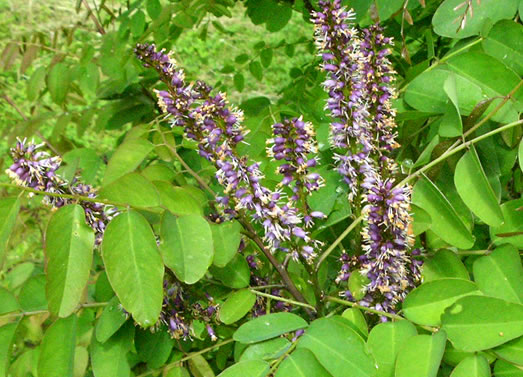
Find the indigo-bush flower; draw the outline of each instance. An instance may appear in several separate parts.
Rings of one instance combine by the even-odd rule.
[[[264,227],[264,240],[272,253],[278,250],[291,252],[296,259],[301,255],[307,262],[311,263],[316,254],[315,249],[318,245],[312,241],[303,225],[303,217],[293,203],[281,203],[281,195],[279,191],[271,191],[260,183],[264,177],[258,162],[250,162],[246,156],[239,155],[236,151],[237,144],[243,141],[247,132],[242,125],[243,113],[229,104],[224,93],[211,94],[211,87],[200,81],[190,85],[185,82],[183,70],[179,69],[171,54],[156,50],[154,46],[138,44],[135,50],[137,57],[148,67],[152,67],[157,70],[162,80],[167,86],[167,90],[157,91],[158,103],[161,109],[171,116],[171,125],[184,127],[185,136],[197,142],[199,154],[213,164],[217,170],[215,175],[217,180],[224,188],[223,194],[216,197],[216,201],[223,210],[224,214],[230,218],[238,216],[241,211],[245,210],[253,213],[253,219]],[[311,176],[311,188],[314,183]]]
[[[193,294],[187,294],[186,287],[175,278],[168,276],[164,281],[164,294],[162,310],[160,314],[160,319],[156,328],[162,324],[166,326],[170,334],[174,339],[191,340],[195,334],[193,324],[194,320],[204,322],[207,333],[211,339],[216,342],[217,338],[212,324],[217,323],[217,310],[218,306],[210,295],[205,294],[201,301],[197,299],[199,295]]]
[[[392,84],[395,73],[387,57],[391,52],[392,39],[384,36],[380,25],[373,25],[360,32],[350,24],[354,14],[342,8],[340,0],[321,0],[319,4],[321,9],[313,15],[316,43],[323,60],[321,66],[327,76],[324,86],[329,95],[326,107],[333,119],[331,126],[331,140],[335,153],[334,158],[339,172],[349,187],[349,199],[354,205],[356,217],[361,212],[363,217],[362,242],[363,254],[359,256],[356,263],[349,263],[351,259],[346,253],[341,256],[342,267],[336,281],[340,282],[348,280],[354,266],[370,280],[364,288],[365,295],[360,304],[391,312],[420,279],[419,264],[407,252],[414,242],[408,231],[411,218],[409,214],[411,188],[407,185],[399,187],[394,186],[397,165],[389,154],[400,145],[395,141],[395,112],[390,101],[397,97]],[[353,299],[352,291],[341,292],[346,298]]]
[[[68,182],[56,173],[61,164],[61,158],[56,156],[52,157],[46,152],[39,150],[44,144],[28,143],[26,139],[22,140],[18,140],[16,146],[10,150],[13,160],[13,164],[5,171],[15,184],[41,191],[57,194],[79,195],[91,198],[96,198],[96,192],[92,186],[83,184],[75,177],[72,182]],[[95,232],[96,238],[96,243],[100,244],[106,227],[111,218],[115,216],[116,210],[114,207],[95,202],[79,201],[84,210],[87,222]],[[44,196],[44,202],[54,208],[58,208],[68,204],[73,203],[71,199],[53,196]]]
[[[299,206],[304,214],[304,220],[306,227],[313,226],[315,218],[325,218],[324,214],[318,211],[310,211],[306,199],[308,195],[324,186],[324,180],[319,174],[310,170],[317,166],[319,160],[317,155],[318,151],[314,129],[310,122],[305,122],[301,118],[286,119],[281,123],[276,123],[272,125],[273,138],[267,140],[267,154],[275,160],[284,162],[278,166],[276,173],[283,175],[283,180],[277,185],[281,187],[291,187],[292,193],[290,199],[294,205]]]

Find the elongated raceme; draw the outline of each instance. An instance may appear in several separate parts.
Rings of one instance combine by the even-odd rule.
[[[264,227],[264,241],[272,252],[279,250],[290,252],[295,259],[302,255],[309,264],[315,258],[318,244],[313,241],[303,225],[303,216],[292,200],[285,203],[280,191],[273,191],[264,186],[261,181],[264,177],[258,162],[250,162],[246,156],[239,155],[236,150],[236,146],[243,141],[248,131],[242,125],[243,113],[228,103],[225,93],[212,94],[210,86],[200,81],[186,84],[183,70],[179,69],[171,54],[163,51],[157,51],[154,45],[146,45],[138,44],[135,50],[137,57],[148,67],[154,68],[159,74],[161,79],[167,86],[167,90],[157,91],[158,103],[161,109],[170,115],[172,126],[183,127],[186,137],[197,142],[199,154],[213,164],[217,169],[216,178],[223,187],[223,193],[216,197],[216,201],[221,207],[226,218],[234,218],[244,210],[253,213],[252,217]]]
[[[96,190],[91,186],[80,182],[78,177],[75,177],[72,182],[68,182],[57,173],[62,161],[60,157],[56,156],[51,157],[48,153],[40,149],[43,145],[29,142],[26,139],[22,140],[18,140],[16,145],[10,151],[13,163],[6,171],[7,174],[15,184],[37,190],[55,194],[62,194],[86,196],[90,198],[96,198]],[[87,222],[95,232],[96,236],[96,243],[100,244],[106,227],[111,218],[115,216],[117,210],[112,206],[108,206],[101,203],[82,201],[78,202],[84,209]],[[53,196],[44,196],[44,202],[54,208],[58,208],[74,202],[70,199]]]
[[[363,289],[364,296],[360,304],[392,313],[406,295],[420,280],[419,261],[415,260],[409,250],[413,244],[413,238],[409,235],[411,187],[407,185],[400,187],[394,185],[398,169],[390,153],[399,146],[395,139],[396,135],[395,111],[391,102],[397,96],[393,85],[395,73],[387,56],[391,53],[392,39],[384,36],[380,25],[373,25],[359,32],[351,23],[355,13],[343,9],[340,0],[320,0],[320,10],[313,15],[316,44],[323,61],[321,67],[327,76],[324,86],[329,95],[326,107],[333,119],[331,126],[331,140],[338,171],[349,188],[349,200],[353,203],[355,215],[363,214],[361,255],[350,256],[344,252],[340,259],[342,265],[337,282],[347,281],[352,273],[357,270],[367,277],[369,282]],[[340,293],[352,301],[354,296],[361,297],[361,292],[351,292],[347,290]]]

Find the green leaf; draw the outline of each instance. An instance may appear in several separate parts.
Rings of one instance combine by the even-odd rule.
[[[235,364],[228,368],[218,375],[218,377],[243,377],[247,376],[251,377],[265,377],[267,374],[270,368],[269,364],[267,362],[260,360],[248,360],[246,361],[242,361]]]
[[[78,148],[67,152],[62,157],[62,159],[67,165],[63,167],[64,175],[74,177],[78,169],[83,182],[90,184],[95,183],[96,174],[103,164],[103,161],[94,150],[85,148]]]
[[[446,278],[444,279],[436,280],[425,283],[418,287],[408,294],[404,301],[402,308],[406,318],[415,323],[423,325],[435,326],[439,326],[441,322],[440,318],[446,308],[450,306],[460,298],[466,296],[473,294],[481,294],[476,284],[469,280],[465,280],[452,278]]]
[[[146,10],[148,14],[153,20],[159,17],[161,13],[162,9],[162,7],[159,0],[147,0],[146,5]]]
[[[11,292],[6,289],[2,287],[0,287],[0,316],[4,314],[10,313],[16,311],[20,309],[20,307],[15,297]]]
[[[73,377],[84,377],[89,363],[89,354],[87,348],[78,345],[75,349],[74,364]]]
[[[44,310],[48,308],[47,304],[45,288],[46,283],[46,279],[44,274],[39,274],[31,277],[27,280],[21,289],[18,298],[19,303],[21,308],[25,311],[29,311]]]
[[[32,74],[27,83],[26,91],[27,99],[32,102],[39,96],[40,92],[45,86],[46,70],[45,66],[41,66],[36,69]]]
[[[204,276],[212,262],[213,256],[213,244],[211,228],[208,222],[201,215],[191,215],[176,217],[166,211],[162,217],[160,249],[166,266],[170,268],[180,280],[188,284],[194,284]]]
[[[496,59],[483,53],[469,52],[454,57],[448,60],[447,64],[421,74],[409,83],[404,98],[408,104],[418,110],[433,113],[446,113],[448,104],[448,97],[443,88],[448,76],[454,74],[456,78],[456,89],[461,115],[470,115],[478,104],[488,98],[496,97],[486,110],[488,112],[498,105],[502,97],[508,94],[519,82],[519,77],[512,71]],[[517,120],[517,114],[521,107],[521,95],[517,93],[516,97],[519,102],[510,101],[493,116],[493,120],[506,123]]]
[[[500,358],[508,361],[515,364],[522,365],[523,367],[523,336],[513,340],[493,349],[493,352]]]
[[[328,373],[318,361],[312,352],[305,348],[301,348],[294,351],[281,363],[274,377],[307,377],[311,376],[318,377],[331,377],[331,374]]]
[[[132,342],[134,335],[134,325],[130,323],[125,326],[106,342],[102,344],[93,338],[91,344],[91,348],[90,353],[92,370],[95,377],[130,377],[131,374],[129,362],[126,355],[132,346]]]
[[[160,198],[154,185],[141,175],[137,173],[129,173],[115,180],[101,188],[98,195],[100,198],[109,200],[114,202],[127,204],[132,206],[143,207],[155,207],[160,205]]]
[[[196,356],[189,359],[189,368],[191,372],[194,377],[214,377],[215,375],[212,369],[209,364],[204,357],[200,355],[196,355]]]
[[[443,87],[444,91],[450,100],[447,104],[446,110],[441,120],[439,128],[439,134],[444,137],[456,137],[462,135],[463,130],[463,126],[459,109],[459,104],[456,86],[456,79],[455,74],[450,74],[445,81]]]
[[[171,337],[168,331],[163,330],[154,332],[147,330],[138,329],[135,338],[135,344],[137,353],[142,361],[146,362],[150,368],[158,368],[165,364],[170,355],[175,342]]]
[[[16,331],[18,327],[18,322],[10,323],[0,326],[0,377],[6,377],[12,355],[11,352],[12,345],[14,340]]]
[[[290,20],[292,16],[292,9],[290,5],[286,4],[282,4],[271,0],[269,3],[271,3],[270,10],[267,15],[266,23],[266,27],[268,31],[272,32],[276,32],[280,30],[287,25]]]
[[[517,209],[523,206],[523,199],[518,199],[514,200],[508,201],[501,205],[501,210],[505,221],[500,227],[490,227],[490,236],[494,244],[499,245],[509,243],[513,245],[519,249],[523,249],[523,234],[517,233],[521,231],[521,224],[523,224],[523,211]]]
[[[485,52],[501,61],[513,70],[519,75],[523,75],[523,46],[522,42],[523,38],[523,26],[520,24],[511,20],[502,20],[495,24],[488,34],[487,38],[483,40],[482,45]]]
[[[261,342],[248,346],[242,354],[239,361],[254,360],[263,360],[267,361],[277,359],[287,351],[291,345],[290,341],[285,338],[280,337]]]
[[[422,269],[422,274],[424,282],[427,282],[444,278],[450,278],[469,279],[469,274],[466,268],[463,264],[458,256],[453,252],[449,250],[444,249],[439,251],[424,262]]]
[[[212,266],[210,269],[211,274],[217,279],[221,281],[224,285],[228,287],[237,289],[247,287],[250,281],[250,270],[248,264],[243,256],[237,253],[234,258],[224,267],[220,268]]]
[[[497,377],[523,377],[523,371],[517,366],[511,364],[503,360],[497,360],[495,365],[494,368],[494,375]]]
[[[242,92],[245,87],[245,79],[243,74],[239,72],[236,72],[233,78],[234,86],[235,87],[237,91]]]
[[[397,358],[395,370],[395,377],[436,377],[444,353],[446,340],[446,334],[442,330],[433,335],[417,335],[408,339],[399,352]]]
[[[175,366],[167,371],[164,377],[192,377],[188,374],[190,373],[183,367],[177,367]]]
[[[97,321],[95,330],[96,338],[100,343],[104,343],[114,334],[119,330],[122,325],[126,322],[127,318],[120,306],[120,302],[116,296],[110,300],[108,304],[104,309],[101,315]]]
[[[224,267],[229,263],[238,251],[242,235],[241,233],[242,227],[237,221],[233,221],[220,224],[211,224],[212,235],[214,248],[214,257],[213,264],[218,267]]]
[[[65,63],[60,62],[54,65],[49,72],[47,76],[47,86],[50,93],[52,99],[56,104],[61,105],[64,101],[68,91],[70,82],[69,77],[69,69]]]
[[[47,278],[46,290],[49,309],[51,313],[60,317],[66,317],[73,313],[80,302],[89,277],[92,260],[92,253],[95,238],[93,229],[86,224],[84,208],[77,204],[64,206],[54,213],[49,222],[46,232],[46,236]]]
[[[110,222],[105,231],[102,246],[102,253],[107,275],[112,287],[126,311],[132,314],[135,321],[143,327],[148,327],[155,324],[161,311],[163,298],[163,279],[164,269],[162,260],[157,248],[154,234],[145,218],[137,212],[131,210],[117,216]]]
[[[463,155],[456,166],[454,177],[455,186],[461,198],[474,214],[490,226],[499,226],[504,220],[497,198],[490,184],[474,147],[473,147]]]
[[[418,181],[413,190],[412,198],[412,202],[426,211],[431,216],[432,220],[431,230],[445,241],[461,249],[468,249],[474,245],[474,238],[466,226],[459,217],[456,211],[449,201],[439,189],[436,185],[426,178],[423,178]]]
[[[376,377],[394,377],[394,371],[396,359],[399,351],[407,341],[409,339],[417,334],[415,326],[411,323],[407,321],[400,321],[396,322],[391,322],[381,323],[375,326],[369,334],[367,343],[370,350],[375,359],[378,368]]]
[[[425,211],[419,207],[411,204],[412,218],[413,216],[412,229],[412,233],[416,236],[430,229],[432,224],[432,220],[429,214]]]
[[[523,304],[523,269],[518,250],[511,245],[505,245],[495,249],[491,255],[482,257],[474,261],[473,268],[474,279],[482,292],[489,296],[500,298],[509,301]]]
[[[15,224],[18,213],[20,209],[20,202],[18,198],[2,198],[0,201],[0,262],[3,260],[8,241],[13,228]]]
[[[355,308],[348,308],[342,313],[342,317],[349,321],[353,327],[353,329],[357,331],[363,338],[367,338],[368,334],[368,329],[367,324],[365,318],[359,309]]]
[[[483,0],[479,3],[475,2],[471,3],[473,10],[473,17],[467,15],[466,23],[464,28],[458,32],[457,31],[459,24],[459,17],[465,12],[466,7],[461,7],[456,9],[462,2],[462,0],[445,0],[438,8],[434,14],[432,21],[433,28],[435,33],[441,36],[452,38],[465,38],[470,36],[479,34],[488,18],[492,22],[496,22],[503,19],[509,19],[513,17],[516,11],[518,5],[517,0]]]
[[[518,157],[520,169],[523,171],[523,137],[519,144],[518,153]]]
[[[400,10],[403,4],[403,0],[377,0],[376,5],[380,21],[382,22],[388,19],[395,13]]]
[[[273,55],[273,49],[271,48],[266,48],[260,51],[260,59],[261,63],[265,68],[269,67],[272,61]]]
[[[219,315],[220,321],[227,325],[235,322],[242,318],[249,312],[254,305],[256,301],[256,295],[247,289],[237,291],[230,295],[224,303],[220,306],[219,311]]]
[[[42,341],[40,355],[38,365],[38,375],[48,377],[73,377],[73,373],[77,319],[76,315],[68,316],[70,317],[57,319],[46,331]]]
[[[446,310],[442,317],[442,328],[447,332],[449,339],[453,344],[458,349],[470,352],[478,351],[494,347],[507,342],[513,339],[523,335],[523,305],[507,302],[503,300],[491,297],[483,296],[468,296],[460,299],[452,306]]]
[[[145,14],[140,10],[139,10],[131,17],[130,22],[130,26],[131,32],[133,36],[138,37],[143,33],[146,25],[145,18]]]
[[[374,376],[376,372],[375,362],[367,350],[363,339],[350,325],[346,320],[338,316],[318,319],[312,322],[306,332],[300,339],[297,346],[299,348],[305,348],[311,351],[326,370],[334,377],[346,377],[349,370],[351,377],[365,377]]]
[[[263,70],[261,64],[257,61],[252,61],[249,65],[249,70],[252,75],[259,81],[261,81],[263,78]]]
[[[362,299],[366,294],[366,287],[370,282],[369,278],[361,273],[361,271],[355,271],[349,276],[348,286],[351,293],[353,297],[357,300]]]
[[[450,377],[491,377],[490,368],[487,360],[483,356],[479,355],[474,355],[466,358],[459,363],[451,373]]]
[[[138,138],[132,138],[132,139],[124,141],[117,149],[109,161],[105,173],[103,181],[103,185],[106,185],[114,181],[127,173],[135,170],[143,160],[154,148],[153,144],[146,140]]]
[[[273,338],[282,334],[304,328],[308,326],[307,322],[300,317],[294,314],[285,312],[273,313],[258,317],[247,322],[238,328],[233,335],[235,341],[248,344],[254,343]]]
[[[164,181],[153,181],[160,196],[162,206],[164,207],[174,214],[179,216],[197,214],[203,214],[203,211],[200,205],[187,189],[180,187],[176,187],[169,183]]]

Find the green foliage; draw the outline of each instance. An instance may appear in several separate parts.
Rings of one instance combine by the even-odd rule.
[[[318,0],[211,0],[57,1],[49,2],[0,2],[0,166],[4,172],[12,167],[8,151],[18,137],[36,141],[63,162],[55,174],[65,180],[49,197],[12,179],[16,166],[0,178],[0,377],[107,377],[154,376],[175,377],[309,377],[522,377],[523,360],[523,230],[523,130],[521,121],[523,57],[522,1],[514,0],[374,0],[341,1],[356,10],[355,28],[365,27],[379,20],[396,43],[389,56],[395,68],[397,141],[401,146],[392,155],[398,166],[396,181],[413,185],[410,229],[415,249],[419,248],[423,283],[407,294],[394,313],[370,308],[365,300],[370,279],[354,269],[345,281],[339,275],[341,252],[349,254],[349,269],[362,253],[361,210],[347,200],[348,188],[334,167],[337,150],[332,150],[321,66],[314,44],[310,9],[318,9]],[[166,88],[154,71],[143,68],[132,52],[137,43],[153,43],[168,50],[185,71],[188,84],[202,79],[244,111],[247,136],[236,148],[249,164],[259,162],[266,186],[289,198],[292,193],[275,171],[280,165],[265,154],[272,124],[300,116],[313,123],[319,150],[319,164],[311,170],[322,175],[326,185],[299,204],[327,215],[309,229],[311,237],[320,241],[319,256],[310,266],[282,251],[264,255],[264,226],[249,212],[240,212],[232,222],[219,212],[216,197],[235,192],[217,182],[214,165],[201,157],[197,144],[164,118],[154,92]],[[88,226],[98,219],[84,208],[94,204],[93,194],[109,215],[104,233]],[[85,183],[96,189],[85,196],[71,189]],[[172,328],[187,321],[187,337]],[[48,203],[61,196],[65,201],[52,210]]]

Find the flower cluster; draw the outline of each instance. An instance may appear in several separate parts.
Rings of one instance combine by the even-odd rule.
[[[152,67],[157,70],[162,80],[167,86],[167,90],[157,91],[158,103],[161,109],[171,116],[171,125],[184,127],[185,136],[197,142],[199,154],[213,164],[217,169],[216,178],[224,188],[223,195],[217,196],[216,201],[221,207],[225,215],[231,218],[238,216],[244,209],[253,213],[253,218],[264,227],[264,240],[272,253],[277,250],[290,251],[295,259],[301,256],[310,263],[316,255],[315,249],[317,246],[304,228],[302,215],[292,201],[285,203],[281,202],[282,196],[280,192],[270,190],[261,183],[264,177],[258,162],[250,162],[246,156],[239,155],[236,151],[237,144],[243,141],[248,131],[242,127],[243,116],[242,111],[228,104],[225,93],[211,94],[211,89],[207,84],[200,82],[186,84],[183,71],[179,69],[171,54],[156,50],[154,45],[145,45],[139,44],[134,51],[146,67]]]
[[[82,184],[75,176],[72,182],[68,182],[58,175],[57,172],[61,164],[61,158],[56,156],[50,157],[48,153],[40,150],[43,144],[39,144],[29,143],[25,140],[18,140],[16,146],[10,150],[14,163],[5,171],[15,184],[52,194],[61,194],[85,196],[91,198],[96,198],[96,192],[91,185]],[[107,224],[116,212],[114,207],[95,202],[85,201],[80,201],[80,205],[84,208],[87,222],[95,232],[97,244],[100,244]],[[54,208],[58,208],[68,204],[72,203],[72,200],[57,196],[44,196],[44,202]]]
[[[205,298],[201,300],[195,300],[196,295],[187,295],[183,285],[175,278],[171,278],[167,277],[164,281],[164,294],[163,305],[158,325],[162,324],[166,326],[169,332],[174,339],[188,340],[193,338],[194,334],[193,321],[199,321],[204,322],[208,336],[215,342],[217,338],[212,324],[217,321],[217,310],[218,306],[210,295],[205,292]],[[190,303],[188,297],[192,300]]]
[[[340,0],[320,0],[321,11],[314,13],[315,35],[316,43],[323,61],[321,66],[327,75],[324,86],[329,95],[326,107],[333,119],[331,126],[331,139],[338,171],[349,186],[349,199],[354,205],[356,216],[360,210],[364,220],[362,232],[363,254],[357,258],[356,266],[370,281],[364,290],[365,295],[360,304],[391,312],[420,279],[419,264],[408,252],[414,241],[409,234],[410,187],[406,185],[398,187],[394,186],[397,167],[389,153],[399,146],[395,139],[395,112],[390,101],[397,96],[392,84],[395,73],[387,57],[391,52],[392,39],[384,36],[380,25],[373,25],[361,32],[350,25],[354,14],[342,8]],[[350,257],[344,253],[342,257],[342,267],[337,282],[346,281],[351,273]],[[353,298],[351,292],[342,292],[346,297]]]

